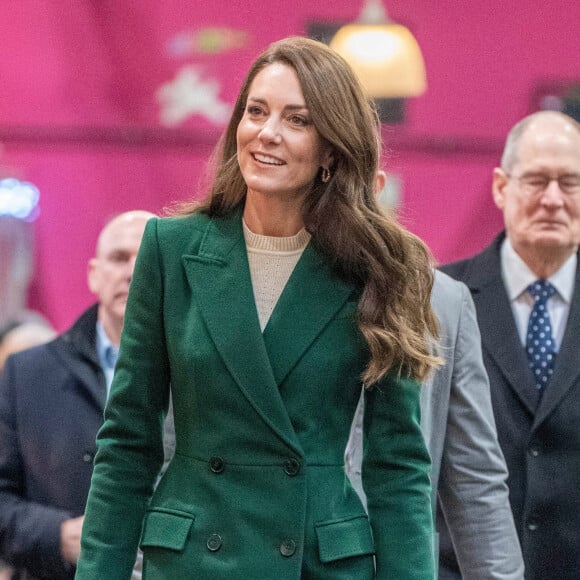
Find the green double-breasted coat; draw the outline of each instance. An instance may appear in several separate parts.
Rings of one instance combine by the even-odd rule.
[[[129,579],[138,543],[144,551],[144,580],[194,579],[199,580],[285,580],[305,578],[336,580],[430,580],[433,576],[432,539],[428,457],[419,426],[419,388],[414,381],[389,378],[366,394],[364,483],[368,501],[369,517],[345,476],[343,454],[361,388],[360,377],[369,356],[356,324],[357,289],[334,274],[312,243],[305,249],[262,334],[256,312],[240,215],[211,219],[203,215],[149,221],[146,228],[131,287],[119,360],[104,423],[98,438],[98,450],[84,525],[81,556],[77,572],[78,580]],[[171,388],[175,421],[176,456],[153,494],[153,485],[162,461],[162,422]]]

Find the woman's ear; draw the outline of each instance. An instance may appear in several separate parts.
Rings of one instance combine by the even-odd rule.
[[[321,167],[329,169],[332,165],[334,161],[334,153],[332,147],[328,144],[326,144],[322,152],[320,162]]]
[[[386,185],[387,181],[387,176],[386,172],[381,169],[380,169],[376,171],[375,180],[375,192],[378,194],[383,190]]]

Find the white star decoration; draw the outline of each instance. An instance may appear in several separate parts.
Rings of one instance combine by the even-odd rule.
[[[162,85],[156,92],[156,97],[160,105],[160,122],[165,126],[173,127],[181,124],[189,118],[195,115],[199,115],[216,124],[225,124],[229,118],[230,110],[230,105],[220,100],[218,95],[220,87],[215,79],[203,80],[198,67],[191,65],[185,65],[177,74],[173,80]]]

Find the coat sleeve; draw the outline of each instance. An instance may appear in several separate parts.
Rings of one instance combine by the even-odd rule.
[[[23,463],[17,426],[17,397],[20,390],[26,388],[25,380],[18,371],[18,356],[11,356],[8,360],[0,381],[0,555],[17,568],[24,568],[33,575],[48,574],[52,577],[62,577],[69,573],[71,567],[62,559],[60,549],[60,527],[62,522],[72,516],[66,511],[50,506],[27,500],[25,496],[25,481]]]
[[[391,376],[365,393],[362,480],[376,548],[376,580],[432,580],[434,576],[434,538],[429,476],[430,460],[420,427],[420,387],[415,381],[407,379],[396,379]]]
[[[522,580],[524,571],[520,547],[508,499],[507,468],[497,438],[491,402],[489,382],[482,358],[480,336],[474,304],[467,288],[462,285],[463,293],[454,360],[447,425],[439,485],[439,501],[447,522],[463,576],[475,580]]]
[[[158,219],[151,219],[146,226],[135,268],[128,301],[119,357],[103,424],[97,436],[97,452],[83,529],[80,558],[75,578],[82,580],[129,580],[134,565],[144,514],[163,460],[163,421],[169,401],[169,372],[162,318],[163,302],[162,265],[159,252],[157,232]]]

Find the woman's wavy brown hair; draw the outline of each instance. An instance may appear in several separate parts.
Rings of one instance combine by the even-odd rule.
[[[371,358],[362,378],[366,386],[373,385],[392,369],[399,374],[422,380],[441,361],[430,354],[429,346],[438,333],[438,325],[430,305],[430,295],[433,282],[433,266],[429,252],[422,241],[399,225],[393,216],[380,208],[375,191],[375,179],[380,157],[379,125],[374,102],[367,97],[351,68],[339,55],[322,43],[301,37],[291,37],[274,43],[253,63],[244,81],[227,128],[214,154],[215,174],[209,195],[202,204],[191,203],[182,205],[178,213],[185,214],[201,211],[212,216],[225,216],[245,202],[246,186],[237,161],[236,131],[244,112],[251,82],[261,70],[273,63],[283,63],[293,68],[298,77],[312,121],[323,141],[331,145],[333,156],[330,181],[323,183],[319,172],[305,201],[303,209],[304,224],[318,248],[327,256],[336,271],[359,284],[362,292],[358,312],[358,324],[370,350]]]

